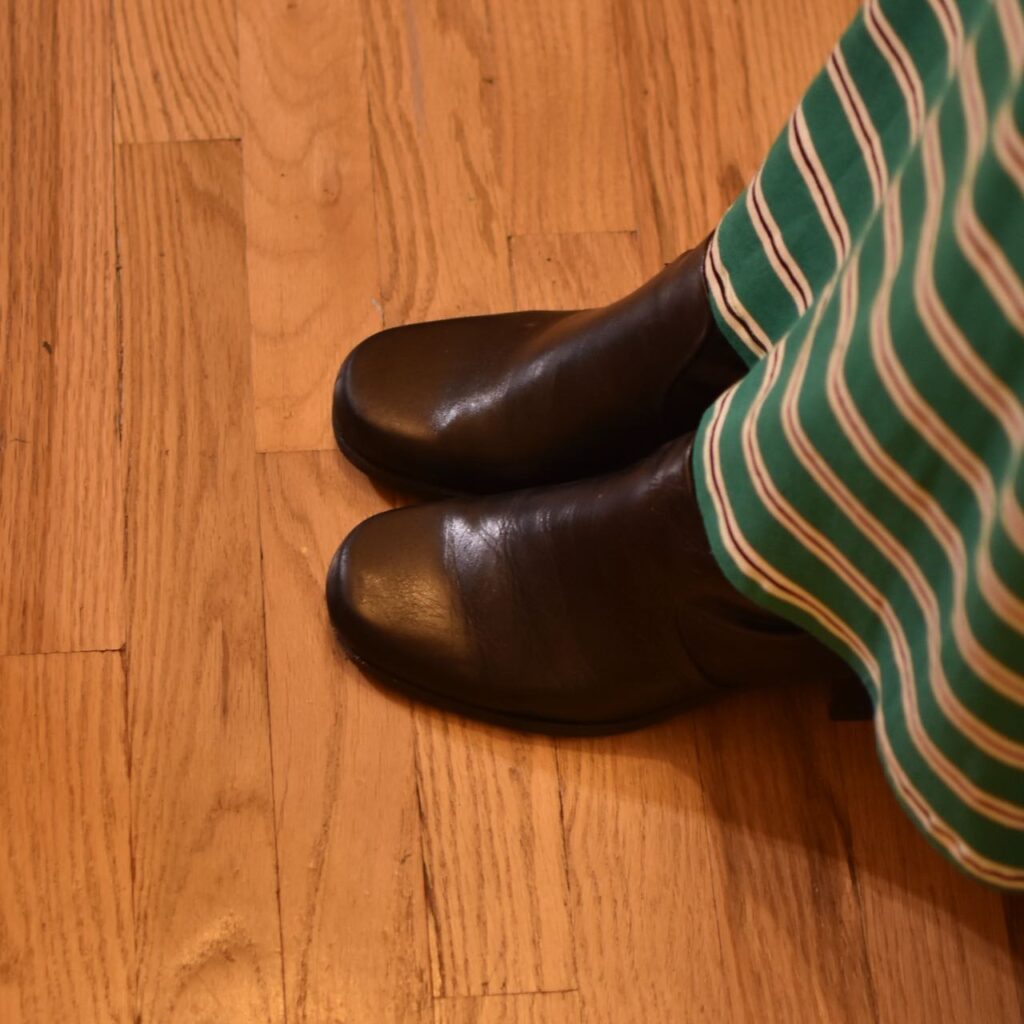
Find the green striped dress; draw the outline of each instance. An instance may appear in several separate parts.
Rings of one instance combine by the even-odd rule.
[[[694,456],[701,506],[718,561],[739,589],[820,637],[856,668],[872,696],[878,750],[890,782],[907,813],[940,849],[979,880],[1024,890],[1024,140],[1024,14],[1020,0],[868,0],[799,104],[759,172],[720,222],[706,256],[705,275],[718,322],[752,370],[707,412]]]

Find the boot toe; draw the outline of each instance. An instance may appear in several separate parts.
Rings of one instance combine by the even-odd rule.
[[[332,623],[345,649],[366,668],[394,683],[414,683],[418,687],[441,692],[457,690],[471,672],[472,655],[457,598],[448,581],[443,562],[443,548],[434,542],[429,506],[382,513],[362,523],[349,534],[333,558],[327,577],[327,602]]]
[[[430,383],[421,372],[418,381],[407,380],[409,364],[406,340],[401,330],[387,330],[369,338],[352,351],[342,364],[335,382],[332,410],[333,429],[339,446],[349,456],[376,466],[390,466],[397,471],[402,471],[415,452],[429,449],[434,440],[429,414],[424,414],[436,401]]]
[[[621,479],[618,499],[600,482],[428,504],[386,512],[360,524],[340,546],[328,573],[327,596],[331,617],[342,644],[368,675],[411,697],[472,716],[525,729],[564,732],[605,732],[644,724],[708,688],[679,648],[677,615],[671,595],[662,592],[664,578],[676,579],[677,573],[660,573],[666,545],[653,540],[659,529],[633,534],[633,512],[642,512],[649,526],[661,527],[665,516],[652,510],[646,472],[637,469]]]
[[[332,411],[333,428],[339,448],[360,468],[391,483],[425,493],[506,490],[543,471],[536,463],[537,453],[548,450],[550,439],[516,398],[515,379],[535,373],[529,354],[550,327],[572,314],[561,312],[524,312],[467,317],[399,326],[380,331],[360,343],[343,362],[335,382]],[[524,463],[531,471],[519,471]]]

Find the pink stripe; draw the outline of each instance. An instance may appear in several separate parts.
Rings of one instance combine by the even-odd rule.
[[[879,204],[887,179],[880,141],[863,101],[850,76],[840,48],[836,47],[829,59],[827,66],[839,93],[844,110],[848,107],[847,116],[862,152],[872,184],[875,206]]]
[[[928,0],[938,20],[947,44],[949,73],[951,74],[959,60],[959,56],[963,41],[963,26],[959,15],[959,11],[946,0]]]
[[[1024,807],[1006,804],[973,783],[932,741],[923,727],[917,702],[914,670],[905,633],[893,609],[857,569],[828,541],[814,530],[800,517],[767,476],[757,436],[756,423],[768,394],[778,378],[778,359],[770,358],[758,396],[743,422],[742,443],[746,465],[756,483],[760,499],[773,517],[803,546],[849,585],[879,615],[892,641],[901,683],[900,690],[910,730],[919,751],[932,768],[965,803],[991,818],[1015,828],[1024,828]]]
[[[944,673],[941,661],[942,626],[937,598],[911,554],[861,503],[810,443],[800,420],[798,396],[802,387],[814,335],[814,330],[804,345],[782,401],[783,425],[789,440],[807,471],[859,529],[898,570],[915,596],[926,620],[930,673],[935,682],[939,703],[951,720],[980,747],[1002,760],[1017,766],[1024,766],[1024,748],[989,727],[970,712],[956,697]],[[839,323],[833,343],[838,351],[849,347],[857,283],[856,267],[851,267],[845,275],[840,295],[841,301]],[[886,603],[883,595],[872,588],[873,597],[879,604]],[[840,418],[844,431],[857,425]],[[836,363],[830,362],[830,374],[834,374]],[[848,414],[850,420],[859,419],[859,414]],[[958,584],[964,583],[962,571],[958,576]],[[843,401],[843,406],[849,411],[849,402]],[[963,604],[961,592],[959,606]]]
[[[710,423],[704,448],[704,463],[713,484],[711,492],[719,524],[728,538],[727,543],[740,571],[772,592],[780,592],[795,606],[808,611],[830,632],[857,652],[868,669],[877,693],[879,686],[878,666],[857,635],[831,611],[810,595],[799,590],[760,557],[754,549],[749,549],[741,532],[732,530],[729,500],[720,474],[718,450],[722,426],[735,392],[733,388],[716,406]],[[1010,886],[1024,880],[1024,873],[1008,868],[976,853],[934,811],[909,780],[893,750],[887,733],[888,723],[884,714],[876,714],[875,720],[879,749],[890,770],[890,777],[926,832],[934,836],[949,853],[976,874]],[[767,357],[773,362],[777,349]]]
[[[1018,332],[1024,332],[1024,287],[1002,250],[978,219],[973,203],[973,189],[984,148],[988,119],[977,66],[975,49],[972,44],[966,55],[961,72],[960,82],[968,140],[967,165],[956,205],[955,228],[966,255],[993,298]]]
[[[728,287],[724,278],[724,268],[720,266],[717,256],[717,231],[706,251],[705,258],[705,268],[712,272],[704,276],[711,286],[716,301],[746,345],[757,355],[764,355],[770,349],[767,340],[762,340],[763,332],[756,331],[754,327],[742,312],[734,306],[728,295]]]
[[[850,245],[845,219],[838,207],[838,203],[828,182],[808,133],[804,131],[802,110],[798,107],[790,121],[789,141],[792,153],[835,249],[837,266],[841,264],[849,251]]]
[[[892,69],[906,100],[911,127],[912,136],[916,138],[923,120],[924,110],[923,90],[915,71],[912,71],[912,63],[898,36],[893,30],[882,12],[876,0],[869,0],[865,5],[865,21],[870,33]]]
[[[766,251],[766,255],[780,279],[785,275],[783,283],[794,301],[800,314],[806,311],[813,298],[809,285],[803,275],[783,240],[777,223],[771,214],[763,195],[761,184],[761,172],[759,171],[748,190],[748,195],[757,233]]]
[[[1010,105],[1006,102],[997,117],[994,138],[994,146],[996,154],[1007,173],[1014,181],[1020,191],[1024,195],[1024,139],[1017,130]]]

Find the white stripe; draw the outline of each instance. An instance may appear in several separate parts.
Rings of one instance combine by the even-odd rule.
[[[705,258],[707,266],[705,278],[719,311],[750,351],[760,358],[771,348],[771,342],[767,335],[738,298],[732,285],[730,276],[721,258],[718,242],[718,231],[716,230],[708,247]]]
[[[973,201],[974,186],[984,152],[988,118],[977,65],[976,47],[973,43],[967,48],[960,75],[961,93],[967,130],[967,158],[964,177],[956,204],[955,219],[956,234],[966,257],[1007,319],[1019,333],[1024,333],[1024,285],[1001,248],[978,217]]]
[[[875,729],[879,747],[889,771],[889,777],[922,828],[955,860],[961,864],[972,874],[979,878],[1005,888],[1024,890],[1024,870],[1014,868],[981,855],[962,838],[944,819],[940,818],[912,783],[892,749],[888,735],[877,721]]]
[[[1019,450],[1024,443],[1024,409],[1012,390],[992,371],[971,345],[946,308],[935,282],[935,262],[945,183],[937,116],[927,118],[923,136],[922,156],[926,189],[926,205],[914,269],[914,294],[919,315],[937,350],[954,374],[999,423],[1011,446]],[[993,507],[989,505],[983,518],[981,535],[976,552],[977,579],[982,593],[992,610],[1008,625],[1019,632],[1024,632],[1024,602],[1005,586],[992,563],[989,546],[994,523]],[[931,515],[926,518],[930,529],[946,550],[954,571],[961,569],[956,591],[962,596],[966,584],[961,570],[968,560],[961,536],[935,501],[928,495]],[[942,536],[949,537],[954,546],[952,553]]]
[[[987,116],[978,73],[976,47],[972,44],[966,51],[961,74],[961,90],[968,136],[968,154],[964,177],[960,187],[954,219],[957,238],[975,272],[1018,333],[1024,333],[1024,286],[1002,251],[978,219],[973,204],[973,187],[984,150]],[[1024,513],[1012,489],[1004,486],[999,496],[999,511],[1002,524],[1008,537],[1019,551],[1024,552]]]
[[[874,657],[855,631],[831,609],[763,559],[742,533],[731,506],[724,480],[718,442],[722,423],[727,415],[736,388],[724,394],[713,409],[703,448],[705,478],[719,524],[719,536],[739,571],[756,585],[782,602],[804,611],[858,656],[864,666],[876,694],[876,710],[879,706],[880,670]],[[938,815],[908,777],[893,749],[888,732],[889,725],[884,707],[873,716],[879,751],[887,767],[887,773],[921,827],[957,861],[974,874],[1003,886],[1024,888],[1024,870],[1013,869],[978,853]],[[721,500],[716,488],[710,482],[716,475],[722,482]],[[776,350],[767,357],[771,360],[780,350]]]
[[[992,803],[991,815],[997,819],[1024,822],[1024,809],[998,800],[977,787],[959,771],[931,741],[927,735],[920,720],[912,678],[907,676],[913,669],[902,625],[892,610],[882,616],[893,639],[905,654],[904,667],[901,671],[901,690],[915,744],[946,782],[984,814],[986,805]],[[917,413],[931,411],[912,387],[895,358],[888,332],[888,315],[893,285],[898,268],[902,244],[898,210],[899,187],[893,187],[886,204],[884,222],[886,242],[884,276],[871,313],[872,350],[876,356],[892,355],[890,373],[902,375],[905,393],[918,400]],[[903,66],[894,54],[898,55],[902,44],[889,38],[887,46],[880,42],[880,50],[890,62],[898,81],[905,85],[904,94],[909,103],[917,102],[923,106],[923,90],[904,49]],[[856,568],[844,558],[838,550],[804,523],[808,543],[816,541],[821,547],[818,556],[832,555],[831,567],[852,585],[856,583],[867,584]],[[791,120],[791,148],[798,160],[810,154],[810,139],[793,139],[794,133],[801,134],[800,107]],[[1014,693],[1024,682],[1017,674],[996,663],[990,666],[994,675]],[[823,204],[828,204],[831,185],[821,172],[815,183],[819,185]],[[795,521],[801,522],[783,497],[771,488],[778,509],[789,510]],[[837,221],[835,227],[849,237],[837,202],[831,208]],[[895,391],[884,371],[881,375],[895,402],[900,403],[900,394]],[[756,432],[748,440],[755,458],[758,450]],[[766,495],[756,474],[751,474],[767,507]],[[884,25],[875,28],[875,35],[886,37],[888,33]],[[908,108],[912,126],[915,122],[915,109]],[[889,343],[887,348],[879,349],[878,340]],[[918,415],[918,427],[929,425]],[[744,426],[745,432],[751,429],[748,416]],[[764,397],[759,397],[754,409],[759,409]],[[952,443],[963,445],[954,435]],[[879,11],[878,22],[885,22]],[[946,428],[947,438],[953,434]],[[822,220],[828,220],[826,210]],[[882,596],[874,591],[880,601]],[[799,142],[804,143],[802,152]],[[933,755],[929,758],[926,749]]]
[[[923,122],[925,105],[922,85],[914,70],[914,65],[906,48],[882,11],[878,0],[867,0],[864,6],[864,22],[880,54],[889,66],[903,95],[910,125],[912,141],[917,139]]]
[[[1003,41],[1007,49],[1010,66],[1014,76],[1019,78],[1024,70],[1024,14],[1021,10],[1019,0],[997,0],[996,5],[997,16],[1000,22]]]
[[[850,248],[850,241],[844,218],[834,191],[821,163],[806,123],[801,106],[798,106],[789,120],[787,136],[791,155],[816,208],[822,225],[831,240],[835,253],[837,267],[841,266]]]
[[[924,153],[928,203],[915,272],[915,290],[921,315],[938,349],[963,382],[1003,425],[1011,444],[1019,445],[1024,431],[1024,414],[1012,391],[994,374],[965,339],[942,305],[934,285],[934,249],[942,203],[935,200],[936,191],[944,189],[936,115],[926,120]],[[936,501],[899,467],[892,465],[903,479],[902,499],[917,511],[946,552],[955,573],[968,559],[960,535]],[[991,526],[991,520],[978,553],[978,579],[983,593],[993,608],[1012,628],[1020,630],[1024,621],[1024,604],[1005,586],[992,565],[988,543]],[[963,31],[958,11],[952,9],[950,18],[956,29],[951,43],[958,61],[962,53]],[[838,75],[847,74],[840,47],[832,53]],[[877,141],[877,136],[867,111],[863,110],[862,121]],[[935,0],[948,9],[946,0]],[[926,264],[923,258],[927,252],[931,257]],[[974,646],[965,639],[965,646]]]
[[[899,189],[894,187],[884,208],[885,270],[870,316],[870,332],[871,350],[882,382],[894,404],[940,457],[963,478],[973,492],[984,524],[991,524],[996,514],[996,490],[988,467],[964,443],[917,391],[895,352],[891,334],[890,315],[892,291],[903,250],[902,229],[899,208]],[[986,680],[1012,700],[1024,700],[1024,677],[985,654]]]
[[[993,138],[993,145],[996,155],[1008,176],[1013,180],[1024,197],[1024,138],[1018,130],[1013,115],[1011,102],[1005,101],[997,117]]]
[[[761,244],[764,255],[781,283],[792,299],[799,315],[804,314],[814,294],[802,271],[786,245],[779,227],[772,214],[763,192],[761,181],[762,165],[746,192],[746,203],[748,215]]]
[[[783,530],[847,584],[878,617],[886,630],[893,647],[900,685],[900,696],[910,734],[919,753],[953,792],[977,813],[1011,828],[1024,829],[1024,806],[998,797],[980,787],[934,743],[921,718],[910,645],[902,621],[885,597],[827,536],[810,524],[783,495],[772,479],[764,460],[757,429],[761,411],[779,376],[779,358],[772,358],[766,365],[758,393],[741,425],[742,446],[748,472],[762,505]],[[832,363],[840,347],[834,345]],[[826,304],[824,298],[818,305],[819,312]],[[847,268],[846,281],[852,272]]]
[[[923,819],[922,823],[932,831],[936,836],[937,840],[949,849],[951,853],[967,865],[970,865],[973,860],[972,870],[978,871],[978,855],[964,844],[962,839],[954,833],[938,819],[934,815],[930,808],[921,800],[922,807],[913,807],[914,801],[909,801],[912,805],[914,814]],[[915,93],[913,81],[908,82],[905,73],[897,74],[897,80],[901,82],[901,87],[910,86],[904,89],[904,97],[910,97],[908,104],[908,111],[910,112],[912,129],[915,124],[915,114],[919,113],[923,108],[923,100],[919,91]],[[894,781],[898,781],[905,794],[908,793],[915,795],[919,799],[920,795],[916,793],[893,756],[891,748],[888,742],[888,738],[880,731],[880,744],[886,748],[888,753],[888,759],[891,758],[893,762],[892,768],[896,769],[893,773]],[[1008,884],[1007,879],[1007,875],[1024,880],[1024,872],[1016,872],[1012,870],[1008,871],[994,862],[987,862],[993,872],[993,877],[999,880],[1001,884]],[[806,180],[807,176],[805,172],[806,161],[800,160],[798,154],[794,154],[797,159],[797,165],[804,174]],[[777,355],[774,351],[769,358],[772,368],[776,364],[777,360],[773,357]],[[788,601],[793,604],[792,599],[784,594],[780,593],[780,599]],[[1020,813],[1020,809],[1014,806],[1009,809],[1011,814],[1016,814]],[[745,431],[750,430],[749,421],[750,417],[748,416],[744,427]],[[762,382],[762,394],[759,394],[759,401],[763,403],[763,391],[765,382]],[[981,792],[981,796],[983,800],[994,799]],[[883,45],[879,46],[888,60],[888,54]],[[826,216],[822,216],[823,223],[828,227],[828,221]],[[826,616],[816,616],[821,622],[823,618],[828,618],[827,614]],[[912,666],[909,661],[905,663],[912,672]],[[921,107],[915,107],[915,100],[921,103]],[[757,476],[753,474],[752,479],[759,483]],[[892,49],[898,53],[898,46],[894,45]],[[754,442],[756,445],[756,430],[753,435]],[[777,375],[772,369],[771,376],[774,377]],[[874,26],[875,30],[874,34],[878,34],[878,28]],[[912,67],[909,63],[909,58],[907,58],[907,67]],[[983,862],[981,872],[983,874],[985,870]],[[913,694],[912,699],[916,702],[916,694]],[[819,214],[823,213],[819,205]],[[828,180],[823,177],[821,180],[825,182]],[[838,203],[834,209],[838,211]],[[984,858],[980,858],[982,862],[987,860]],[[901,626],[897,620],[896,626]],[[820,308],[824,305],[824,301],[819,308],[820,314]],[[917,120],[917,124],[920,125],[920,120]],[[835,246],[835,240],[833,237],[833,243]],[[762,501],[765,497],[762,493]],[[833,633],[837,632],[832,628]],[[890,44],[894,41],[890,39]],[[791,132],[793,126],[791,122]],[[792,146],[792,136],[790,140]],[[751,415],[755,411],[751,410]],[[933,599],[935,595],[930,595]],[[972,785],[969,781],[967,785]],[[761,408],[758,404],[757,409]],[[1009,884],[1018,884],[1015,882]]]
[[[962,704],[950,686],[942,664],[943,631],[941,610],[935,594],[914,557],[856,496],[814,447],[804,429],[800,418],[799,399],[816,331],[816,326],[804,343],[781,403],[783,428],[793,450],[806,470],[859,530],[898,571],[915,597],[926,623],[925,633],[929,660],[929,681],[933,683],[936,699],[947,717],[973,742],[992,756],[1015,767],[1024,767],[1024,747],[989,726]],[[847,403],[832,401],[833,410],[853,444],[855,433],[850,427],[851,420],[856,420],[862,433],[868,429],[853,404],[845,379],[838,380],[852,335],[858,284],[858,268],[854,259],[841,281],[839,321],[828,366],[828,386],[846,397]],[[872,591],[872,601],[891,609],[889,603],[878,590],[865,581]],[[963,591],[961,587],[958,612],[963,616]],[[954,571],[960,569],[960,582],[965,584],[963,566],[954,566]],[[848,415],[844,405],[849,405],[851,411]]]
[[[928,0],[945,39],[947,50],[947,74],[952,76],[959,61],[960,50],[963,44],[963,27],[959,12],[955,6],[947,0]]]
[[[900,686],[900,696],[910,734],[919,753],[953,792],[977,813],[1011,828],[1024,829],[1024,806],[1004,800],[980,787],[934,743],[921,718],[911,650],[904,626],[891,604],[855,565],[821,532],[804,519],[773,482],[763,458],[756,425],[768,394],[778,378],[778,373],[766,372],[760,392],[743,424],[742,430],[744,453],[749,473],[763,505],[781,527],[848,585],[878,617],[887,632],[894,649]]]
[[[851,129],[858,143],[871,184],[874,210],[878,206],[887,183],[886,164],[880,140],[863,100],[847,67],[841,48],[837,46],[830,57],[826,67],[834,89],[846,115]]]
[[[880,668],[874,655],[860,637],[836,612],[765,559],[744,535],[729,501],[723,473],[717,431],[728,415],[736,387],[732,387],[717,400],[712,412],[704,445],[705,477],[719,523],[720,540],[739,570],[767,594],[806,613],[851,650],[865,668],[872,682],[876,704],[881,700]],[[774,360],[782,349],[776,346],[765,360]],[[721,482],[721,500],[712,480],[717,477]]]
[[[983,560],[988,557],[987,546],[997,508],[995,484],[987,467],[959,438],[925,401],[912,384],[895,355],[889,330],[887,299],[885,310],[876,305],[872,318],[872,349],[880,366],[888,355],[889,373],[880,374],[894,402],[935,450],[962,478],[973,491],[987,529],[982,535],[986,542]],[[1007,533],[1018,547],[1024,550],[1024,517],[1012,492],[1004,488],[998,504]],[[923,90],[914,66],[898,67],[893,60],[890,65],[898,79],[907,82],[904,95],[908,103]],[[999,682],[994,684],[1008,696],[1016,694],[1020,684],[1016,672],[1010,677],[994,660],[989,671]],[[915,506],[897,485],[906,475],[893,464],[886,471],[876,470],[880,478],[911,507]],[[902,251],[901,227],[897,213],[895,222],[885,219],[887,253],[892,234],[889,227],[894,227]],[[964,51],[965,61],[977,73],[973,45]],[[985,576],[994,589],[1003,587],[993,571]],[[888,59],[888,51],[880,46],[880,53]],[[974,162],[975,170],[981,154],[976,152]],[[894,188],[889,198],[899,197]],[[929,496],[926,503],[935,504]],[[978,144],[983,148],[983,137]]]
[[[1014,392],[988,365],[977,353],[947,309],[935,281],[935,263],[945,190],[945,175],[937,116],[931,116],[926,123],[922,148],[923,166],[926,189],[926,206],[915,268],[915,295],[920,313],[939,351],[957,376],[1000,424],[1009,442],[1013,445],[1024,443],[1024,409]]]

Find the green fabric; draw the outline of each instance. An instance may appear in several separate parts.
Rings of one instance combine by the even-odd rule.
[[[875,0],[864,5],[777,139],[759,173],[720,221],[704,267],[717,322],[752,369],[703,417],[694,464],[701,506],[717,558],[738,589],[818,636],[856,667],[872,697],[879,754],[899,801],[925,833],[963,869],[994,885],[1024,890],[1024,180],[1024,11],[1020,0]]]

